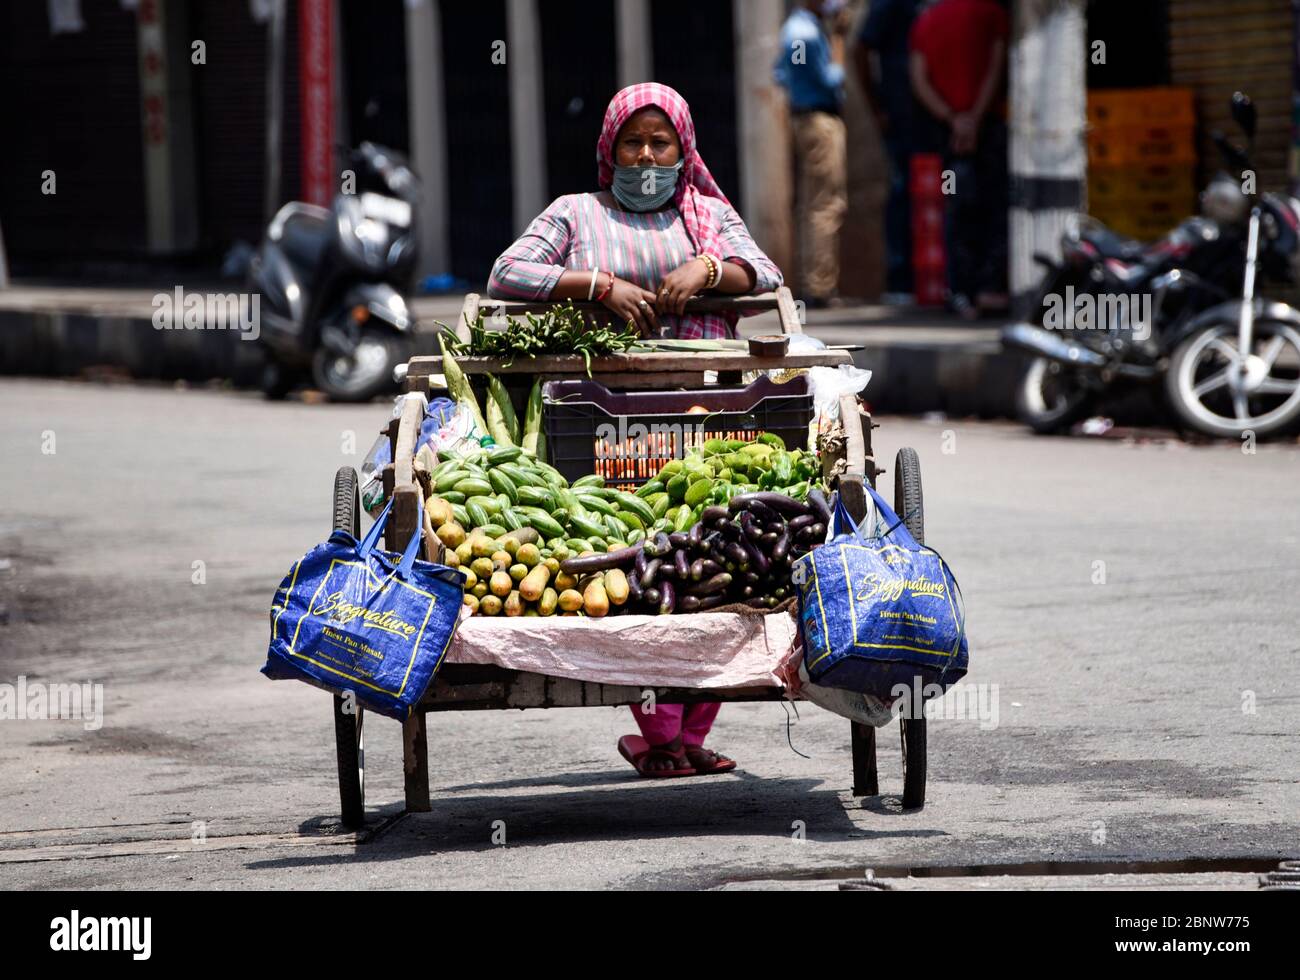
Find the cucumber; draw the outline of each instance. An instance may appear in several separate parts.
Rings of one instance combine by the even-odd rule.
[[[570,525],[584,537],[591,538],[600,538],[605,536],[607,529],[600,523],[585,515],[570,513],[569,518]]]
[[[671,504],[671,499],[666,493],[661,495],[656,495],[657,499],[652,506],[653,515],[656,521],[665,517]]]
[[[529,486],[548,485],[546,480],[537,472],[527,467],[514,463],[499,464],[496,469],[508,476],[516,487]]]
[[[467,499],[465,494],[454,491],[446,491],[437,495],[451,504],[464,504]]]
[[[494,467],[498,466],[503,463],[508,463],[519,459],[523,452],[522,448],[518,447],[492,447],[487,450],[487,461],[489,466]]]
[[[493,497],[475,495],[469,498],[466,502],[467,508],[476,505],[481,508],[490,515],[499,513],[502,508],[497,499]]]
[[[566,539],[565,546],[574,553],[579,555],[584,552],[594,550],[589,541],[579,538]]]
[[[518,501],[518,491],[516,486],[507,474],[503,473],[500,469],[491,469],[488,474],[489,483],[496,493],[506,495],[510,500],[511,506]]]
[[[594,474],[582,477],[571,485],[574,490],[587,487],[602,488],[606,485],[603,477]]]
[[[452,506],[453,514],[458,524],[463,528],[472,528],[475,526],[471,520],[465,505],[453,503]]]
[[[553,486],[558,486],[568,488],[568,482],[558,470],[551,466],[538,460],[535,460],[531,462],[531,468],[540,474],[545,481]]]
[[[630,511],[621,511],[616,514],[616,518],[628,531],[644,530],[645,525],[638,516],[638,515]]]
[[[470,477],[470,473],[465,469],[458,467],[439,476],[434,482],[434,486],[435,492],[441,492],[454,489],[458,483]]]
[[[520,530],[524,525],[523,519],[510,508],[503,508],[500,515],[502,521],[509,531],[514,531]]]
[[[503,537],[509,533],[509,529],[497,524],[486,524],[479,529],[490,538],[494,539]]]
[[[565,532],[563,526],[548,515],[536,511],[521,516],[521,520],[527,525],[535,529],[544,538],[562,537]]]
[[[604,523],[609,532],[610,537],[617,540],[622,538],[627,534],[628,530],[616,516],[604,515]]]
[[[678,474],[670,479],[666,486],[667,492],[669,496],[674,502],[678,502],[682,501],[686,492],[689,487],[689,477],[683,474]]]
[[[694,521],[693,508],[688,505],[683,505],[678,511],[674,523],[675,531],[686,531],[693,525]]]
[[[490,495],[494,493],[492,486],[486,479],[479,479],[472,477],[467,477],[461,479],[449,488],[465,494],[469,497]]]
[[[635,492],[635,496],[641,499],[647,498],[653,494],[664,490],[665,485],[655,478],[644,484]]]
[[[490,518],[487,511],[479,504],[472,500],[465,505],[465,509],[469,519],[469,526],[476,528],[481,528],[490,523]]]
[[[616,509],[611,503],[597,496],[581,493],[576,494],[581,503],[582,507],[590,511],[598,512],[599,514],[612,517],[616,514]]]
[[[549,491],[534,486],[520,485],[517,491],[517,503],[543,508],[549,511],[555,508],[557,502],[554,497]]]
[[[643,526],[650,524],[655,519],[652,506],[642,499],[632,494],[622,493],[616,503],[617,508],[622,512],[635,514]]]

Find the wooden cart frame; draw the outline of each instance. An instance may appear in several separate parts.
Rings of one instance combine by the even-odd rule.
[[[766,687],[716,690],[615,686],[509,670],[494,666],[445,663],[402,730],[406,812],[431,811],[425,713],[445,711],[637,705],[651,689],[659,703],[775,701],[789,697],[784,689]],[[741,353],[621,355],[594,360],[592,376],[606,384],[630,388],[674,387],[701,384],[704,370],[717,371],[720,384],[737,383],[743,370],[852,363],[846,351],[757,359]],[[386,547],[398,551],[423,524],[422,557],[440,560],[444,551],[423,511],[423,494],[413,464],[422,417],[421,403],[413,399],[385,430],[391,441],[394,461],[384,472],[385,492],[394,504],[386,531]],[[872,448],[873,422],[851,395],[839,403],[844,438],[833,440],[822,457],[826,479],[838,489],[851,515],[859,521],[867,514],[865,484],[875,485],[879,474]],[[342,822],[351,828],[364,825],[364,712],[336,694],[334,712]],[[925,719],[900,719],[904,779],[903,808],[924,806],[927,756]],[[899,451],[895,467],[895,508],[918,541],[924,541],[923,506],[918,457],[913,449]],[[860,798],[879,795],[875,727],[851,722],[852,793]],[[800,333],[798,311],[789,291],[731,299],[692,300],[691,311],[778,310],[784,333]],[[344,467],[335,479],[333,525],[360,537],[360,511],[356,472]],[[515,366],[512,370],[554,378],[586,375],[580,358],[539,358]],[[407,391],[427,391],[429,376],[440,372],[440,358],[416,357],[408,364]],[[498,363],[474,358],[457,359],[467,373],[503,370]],[[506,314],[546,309],[550,304],[493,303]],[[470,295],[463,312],[472,321],[479,313],[479,296]]]

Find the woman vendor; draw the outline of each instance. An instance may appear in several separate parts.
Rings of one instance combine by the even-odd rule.
[[[699,293],[740,294],[771,291],[782,284],[782,274],[754,242],[741,218],[720,190],[696,149],[695,131],[687,102],[672,88],[655,82],[627,87],[615,95],[607,109],[597,147],[599,192],[567,195],[555,200],[496,261],[489,282],[489,295],[498,299],[599,301],[622,322],[630,321],[644,334],[697,340],[734,337],[734,319],[715,314],[684,315],[686,300]]]
[[[599,301],[621,322],[631,322],[643,335],[695,339],[733,338],[735,316],[684,313],[687,300],[700,293],[740,294],[770,291],[782,285],[782,274],[754,242],[741,218],[720,190],[696,149],[695,129],[686,100],[669,86],[649,82],[622,89],[609,103],[597,147],[599,192],[564,195],[551,204],[494,263],[488,293],[498,299]],[[721,704],[633,706],[641,736],[623,736],[617,748],[643,777],[669,777],[728,772],[736,762],[702,746]]]

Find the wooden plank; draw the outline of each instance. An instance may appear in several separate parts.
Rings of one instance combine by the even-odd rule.
[[[406,812],[429,812],[431,808],[429,785],[427,740],[425,715],[417,709],[403,724],[404,793]]]
[[[782,329],[783,334],[800,334],[804,331],[799,309],[789,288],[783,285],[776,292]]]
[[[817,366],[839,366],[853,363],[850,351],[823,350],[789,354],[782,358],[754,357],[746,351],[726,352],[668,352],[615,354],[592,359],[592,375],[670,373],[711,371],[763,371],[786,368],[795,369]],[[551,376],[586,376],[586,365],[581,357],[570,355],[545,355],[530,359],[517,360],[507,366],[501,359],[474,357],[456,358],[465,374],[535,374]],[[417,356],[410,360],[408,377],[423,377],[441,373],[441,356]]]
[[[414,484],[413,459],[416,451],[419,434],[424,418],[424,404],[419,398],[409,398],[404,403],[399,421],[396,442],[393,451],[393,462],[396,468],[396,483],[398,488]]]

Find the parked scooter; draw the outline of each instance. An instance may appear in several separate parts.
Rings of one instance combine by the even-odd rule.
[[[261,388],[269,398],[283,398],[308,372],[314,386],[338,401],[365,401],[394,386],[393,371],[410,357],[415,321],[403,294],[409,290],[417,255],[415,218],[420,188],[416,177],[400,154],[372,143],[362,143],[349,157],[356,182],[355,193],[338,193],[329,209],[301,202],[286,203],[272,220],[250,268],[250,291],[261,294],[261,338],[268,356]]]
[[[1063,236],[1061,262],[1035,256],[1047,269],[1039,292],[1035,322],[1010,325],[1002,332],[1003,345],[1035,354],[1017,392],[1020,418],[1039,432],[1059,431],[1091,413],[1101,394],[1119,383],[1164,381],[1165,395],[1182,425],[1217,437],[1262,436],[1284,429],[1300,418],[1300,310],[1256,296],[1260,278],[1293,284],[1300,264],[1300,200],[1256,191],[1250,157],[1216,133],[1215,140],[1234,174],[1220,173],[1202,194],[1202,215],[1191,218],[1150,246],[1124,238],[1086,217]],[[1232,99],[1232,115],[1253,145],[1256,119],[1253,103],[1239,92]],[[1069,298],[1068,316],[1074,317],[1076,304],[1093,314],[1081,330],[1059,322],[1063,296]]]

